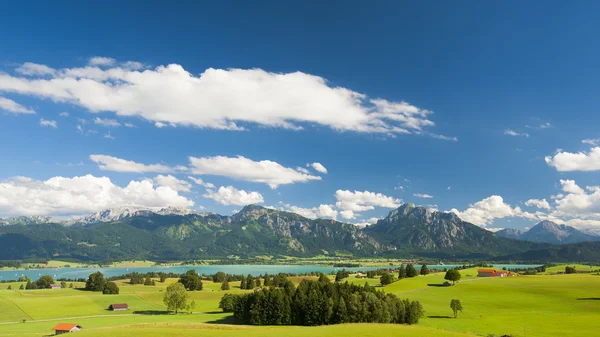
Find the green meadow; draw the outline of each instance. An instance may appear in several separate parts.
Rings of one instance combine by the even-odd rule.
[[[225,291],[220,291],[220,284],[204,281],[204,290],[190,293],[197,304],[193,314],[166,314],[162,299],[166,286],[177,279],[170,279],[155,286],[129,285],[123,281],[119,282],[120,295],[105,295],[72,289],[18,291],[20,283],[11,283],[12,290],[6,290],[9,284],[0,284],[0,336],[46,336],[52,333],[51,328],[58,323],[76,323],[84,326],[77,336],[130,336],[138,333],[147,336],[204,336],[214,333],[224,336],[380,336],[384,335],[409,336],[481,336],[510,334],[517,336],[597,336],[600,329],[600,275],[587,274],[518,276],[506,278],[476,278],[476,269],[461,270],[462,280],[452,287],[437,286],[444,282],[442,273],[400,280],[381,289],[404,298],[421,301],[426,315],[417,325],[349,324],[314,327],[273,327],[236,325],[231,315],[220,311],[218,304]],[[464,309],[455,320],[449,305],[451,299],[460,299]],[[112,312],[106,309],[112,303],[129,303],[130,311]],[[351,276],[347,281],[378,286],[379,279],[361,279]],[[241,293],[238,283],[231,281],[232,293]],[[311,277],[294,277],[294,283]]]

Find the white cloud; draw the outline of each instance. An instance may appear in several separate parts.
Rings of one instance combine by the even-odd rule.
[[[378,222],[380,219],[376,217],[372,217],[368,219],[366,219],[366,222],[370,224],[374,224]]]
[[[124,125],[125,127],[132,128],[136,128],[137,126],[132,123],[128,122],[127,121]]]
[[[115,138],[115,137],[111,135],[110,131],[103,136],[105,139],[109,139],[114,140]]]
[[[319,205],[319,207],[305,208],[288,204],[283,204],[283,210],[301,215],[302,216],[310,219],[325,218],[337,219],[338,211],[334,209],[333,205],[323,204]],[[274,209],[278,208],[272,207]]]
[[[428,133],[428,135],[436,139],[438,139],[448,141],[458,142],[458,138],[456,137],[447,136],[440,134]]]
[[[328,173],[327,169],[321,164],[319,162],[315,162],[311,164],[312,168],[321,173],[326,174]]]
[[[351,210],[344,210],[339,212],[339,214],[343,217],[341,218],[348,219],[352,219],[356,218],[357,214],[356,214]]]
[[[550,209],[551,207],[547,200],[545,199],[539,200],[541,199],[530,199],[525,202],[525,205],[531,207],[535,207],[543,209]]]
[[[120,127],[121,125],[117,120],[111,119],[104,119],[97,117],[93,120],[94,124],[106,127]]]
[[[553,167],[558,171],[562,172],[573,171],[600,171],[600,146],[592,148],[589,152],[568,153],[570,152],[557,151],[554,157],[546,155],[545,160],[547,164]]]
[[[540,124],[539,128],[542,129],[546,129],[551,128],[554,126],[550,123],[549,122],[541,124]]]
[[[147,165],[140,163],[106,155],[93,154],[89,156],[91,160],[99,165],[99,169],[107,171],[124,172],[129,172],[142,173],[149,172],[162,173],[166,173],[173,172],[174,169],[168,166],[161,164],[155,164]]]
[[[311,174],[311,172],[307,169],[299,166],[295,168],[297,169],[296,170],[302,173],[307,174]]]
[[[57,122],[54,120],[47,120],[43,118],[41,118],[40,121],[40,126],[47,127],[57,128]]]
[[[178,179],[171,175],[157,175],[154,180],[158,186],[167,186],[176,191],[185,192],[190,192],[192,185],[187,181]]]
[[[77,133],[80,133],[82,135],[84,134],[84,130],[82,126],[78,124],[76,127]]]
[[[211,189],[215,188],[215,185],[211,183],[203,181],[201,178],[197,178],[190,176],[188,176],[188,178],[198,185]]]
[[[414,197],[430,199],[434,197],[433,196],[426,194],[414,193],[413,195]]]
[[[574,180],[562,180],[561,178],[560,183],[562,185],[562,189],[564,192],[576,194],[584,194],[585,192],[582,188],[578,186]]]
[[[516,216],[522,213],[519,207],[512,208],[509,204],[505,203],[502,197],[497,195],[493,195],[478,202],[472,205],[466,210],[461,212],[456,209],[450,210],[457,215],[463,220],[472,223],[476,225],[485,227],[487,225],[492,223],[495,219],[500,218]]]
[[[62,117],[68,117],[69,115],[69,113],[67,112],[61,112],[59,115]]]
[[[19,67],[14,70],[22,75],[31,76],[38,76],[51,75],[55,75],[56,70],[49,67],[45,65],[28,62],[26,62]]]
[[[404,190],[404,187],[400,185],[395,187],[394,186],[394,190]]]
[[[506,228],[495,228],[485,227],[485,229],[489,231],[494,233],[504,229]]]
[[[582,143],[584,144],[593,145],[591,146],[596,146],[600,145],[600,138],[597,138],[593,139],[586,139],[582,140]]]
[[[366,191],[356,191],[352,192],[348,190],[336,190],[335,196],[337,200],[336,205],[339,208],[345,211],[360,212],[374,209],[375,207],[396,208],[400,206],[401,201],[395,198],[383,195],[382,193],[377,193]],[[340,214],[347,219],[352,217],[345,217],[342,211]],[[345,212],[346,215],[350,216],[350,212]]]
[[[111,66],[115,64],[116,60],[112,58],[106,57],[91,57],[88,63],[91,66]]]
[[[505,136],[506,135],[513,136],[520,136],[529,137],[529,134],[527,133],[520,133],[510,129],[508,129],[504,131]]]
[[[448,185],[447,190],[451,190],[451,186],[449,186]]]
[[[24,106],[14,101],[0,96],[0,110],[3,110],[11,112],[16,114],[20,113],[27,114],[35,114],[35,111]]]
[[[168,125],[178,125],[217,129],[236,130],[245,129],[236,124],[245,123],[278,128],[301,129],[303,124],[325,126],[337,131],[349,131],[365,133],[400,134],[425,134],[424,128],[435,126],[429,118],[432,112],[417,107],[406,102],[394,102],[379,98],[371,98],[347,88],[331,86],[324,78],[301,72],[283,73],[273,73],[258,69],[207,69],[197,76],[186,71],[182,66],[175,64],[137,71],[143,65],[131,63],[118,64],[111,58],[93,57],[87,67],[59,69],[45,68],[43,76],[25,77],[12,76],[6,73],[0,74],[0,91],[9,92],[80,105],[93,113],[112,112],[122,116],[139,116],[155,123],[157,127]],[[453,137],[439,136],[438,138],[453,140]]]
[[[234,179],[268,184],[271,188],[276,189],[279,185],[292,184],[298,182],[306,182],[312,180],[321,180],[321,177],[303,173],[291,168],[285,167],[276,162],[268,160],[256,161],[240,156],[234,157],[217,156],[213,157],[204,157],[198,158],[189,156],[191,173],[199,175],[212,175],[225,176]]]
[[[194,202],[178,194],[178,192],[168,187],[163,186],[155,187],[152,180],[132,181],[125,187],[114,185],[108,177],[97,177],[90,175],[70,178],[62,177],[54,177],[44,181],[23,177],[18,177],[0,182],[0,215],[4,217],[20,215],[39,215],[60,216],[79,215],[96,212],[104,209],[124,206],[163,207],[171,206],[178,207],[193,207]]]
[[[216,191],[208,189],[204,195],[204,197],[212,199],[223,205],[244,205],[262,203],[264,202],[263,196],[258,192],[247,192],[243,190],[239,190],[230,185],[226,187],[222,186]]]

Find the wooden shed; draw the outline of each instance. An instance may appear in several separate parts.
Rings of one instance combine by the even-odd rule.
[[[55,331],[55,335],[58,335],[66,333],[76,332],[82,329],[81,325],[76,324],[64,323],[60,323],[53,328],[51,329]]]
[[[120,303],[122,304],[112,304],[109,306],[109,310],[114,311],[120,311],[129,310],[128,304],[124,303]]]

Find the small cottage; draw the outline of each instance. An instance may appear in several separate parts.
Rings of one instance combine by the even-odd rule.
[[[494,269],[478,269],[478,277],[506,277],[509,275],[508,272],[503,270],[497,271]]]
[[[61,323],[57,325],[51,330],[55,330],[55,335],[65,334],[64,333],[76,332],[82,329],[82,327],[77,324]]]
[[[120,303],[122,304],[112,304],[109,306],[109,310],[114,311],[120,311],[129,310],[128,304],[124,303]]]
[[[51,284],[50,287],[50,289],[60,289],[62,288],[61,284]]]

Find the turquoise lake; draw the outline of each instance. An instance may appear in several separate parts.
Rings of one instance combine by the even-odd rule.
[[[129,273],[136,272],[140,273],[155,272],[161,271],[181,274],[191,269],[195,269],[200,274],[210,275],[220,271],[230,274],[239,274],[256,276],[267,273],[269,274],[288,273],[300,274],[314,272],[334,273],[343,268],[336,268],[327,266],[311,265],[203,265],[199,266],[166,266],[103,268],[53,268],[21,270],[8,270],[0,271],[0,281],[15,280],[23,275],[35,280],[44,275],[52,275],[55,279],[62,278],[76,279],[79,278],[86,278],[92,273],[99,271],[107,277],[123,275]],[[399,266],[376,266],[374,267],[362,267],[344,268],[350,271],[362,271],[375,270],[383,268],[399,268]],[[536,267],[540,265],[519,265],[497,264],[494,268],[527,268]],[[456,265],[427,265],[431,269],[436,269],[451,268]],[[421,266],[415,266],[418,270]]]

